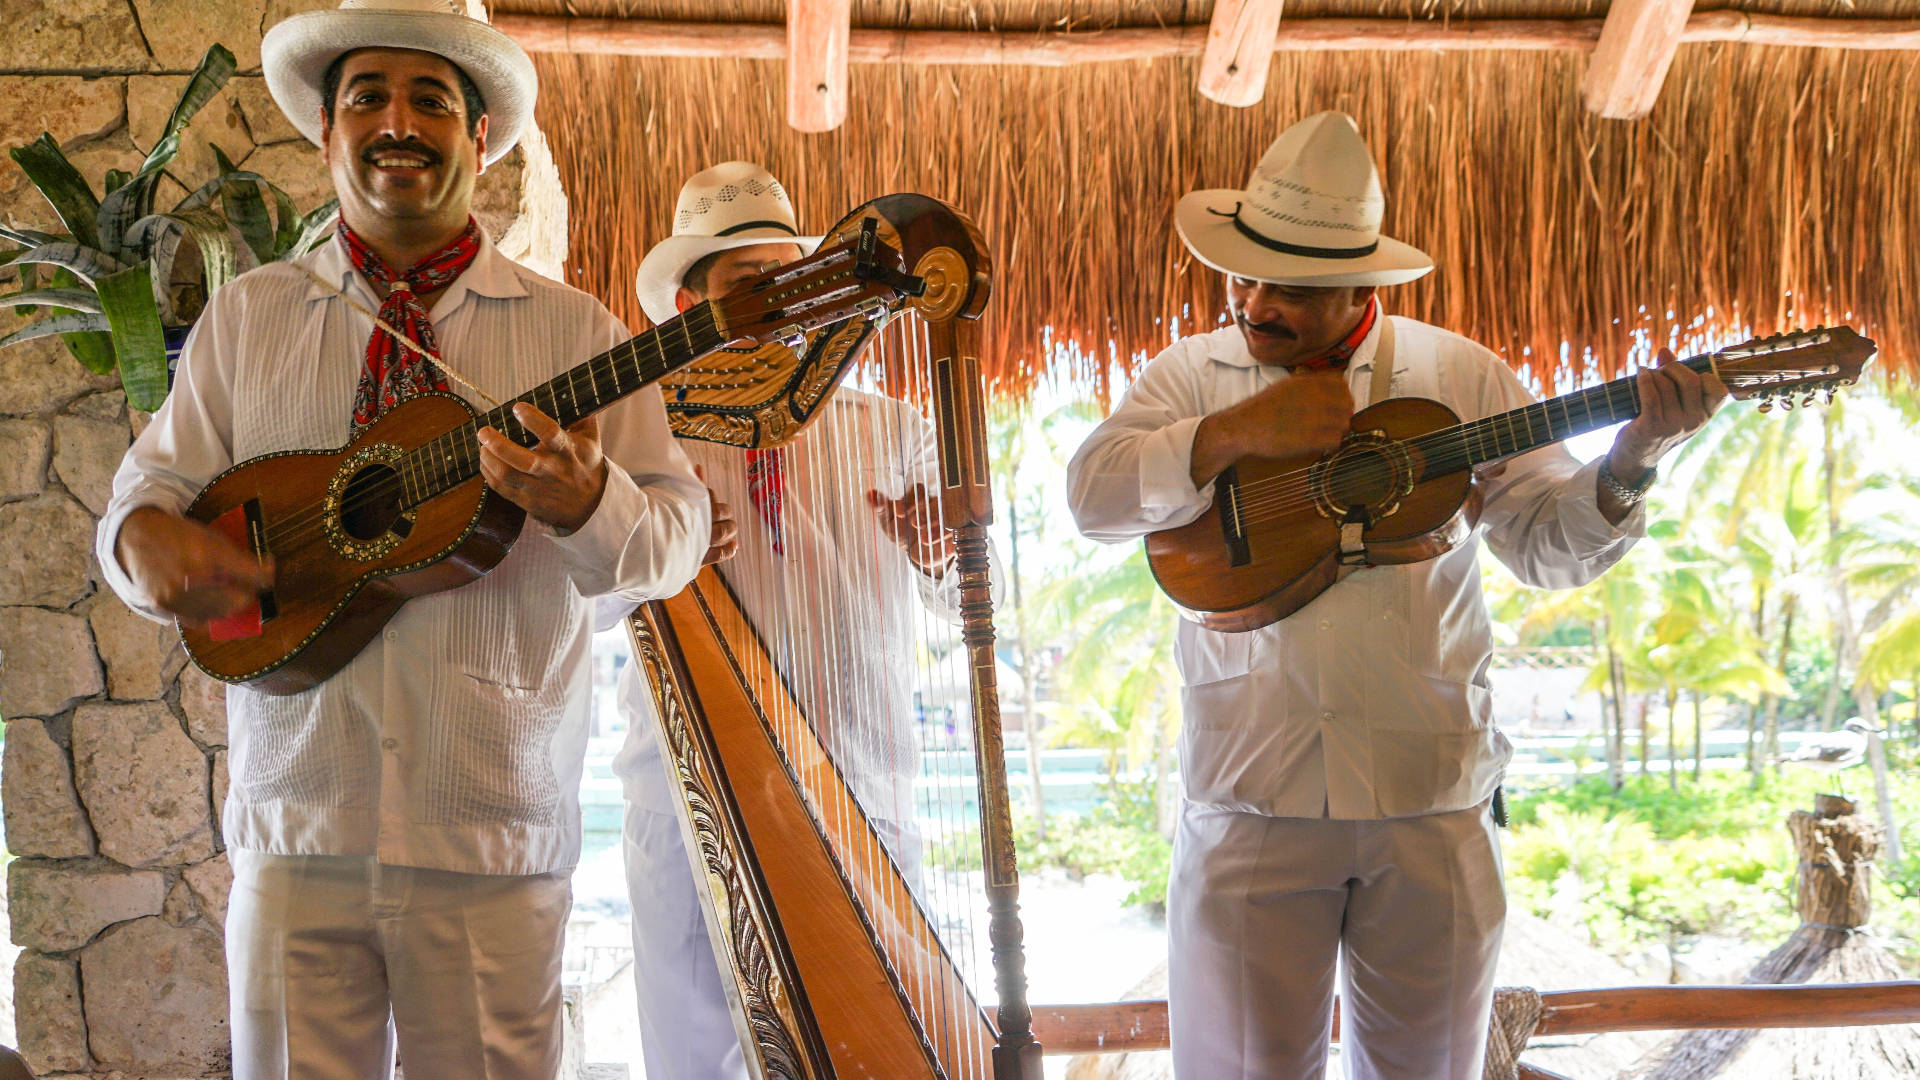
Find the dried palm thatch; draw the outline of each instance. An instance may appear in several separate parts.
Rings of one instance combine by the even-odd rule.
[[[1002,391],[1023,392],[1043,377],[1064,378],[1104,398],[1110,378],[1181,333],[1213,327],[1222,308],[1218,276],[1188,258],[1170,226],[1173,202],[1188,189],[1237,185],[1283,126],[1321,108],[1352,112],[1374,149],[1388,192],[1387,232],[1430,251],[1440,268],[1426,280],[1388,291],[1390,307],[1482,340],[1548,387],[1616,374],[1643,343],[1773,331],[1844,320],[1880,341],[1882,368],[1913,374],[1920,351],[1920,55],[1719,45],[1682,47],[1653,115],[1642,122],[1603,121],[1580,101],[1583,53],[1279,53],[1263,103],[1243,111],[1212,104],[1194,92],[1197,58],[1059,68],[854,66],[848,122],[828,135],[801,135],[786,127],[782,62],[540,55],[540,122],[549,134],[573,205],[571,279],[638,325],[630,278],[646,248],[669,231],[669,211],[682,178],[719,159],[758,159],[785,180],[814,226],[875,195],[906,188],[941,196],[975,215],[995,249],[999,277],[984,344],[989,373]],[[855,4],[858,25],[1043,27],[1205,22],[1207,4],[868,3]],[[1591,16],[1605,9],[1590,0],[1484,0],[1468,5],[1322,2],[1295,14]],[[713,19],[684,4],[515,0],[495,10]],[[779,3],[740,3],[725,10],[754,21],[779,21]],[[1920,2],[1881,0],[1858,14],[1913,17]],[[1825,11],[1822,3],[1765,4],[1785,14]]]
[[[1853,804],[1837,797],[1822,796],[1820,813],[1794,812],[1787,822],[1800,854],[1798,906],[1802,924],[1786,942],[1762,959],[1744,980],[1750,984],[1866,983],[1901,979],[1899,967],[1864,930],[1870,913],[1871,866],[1880,844],[1880,827],[1855,813]],[[1706,1080],[1717,1076],[1750,1080],[1904,1080],[1920,1074],[1920,1025],[1892,1025],[1845,1028],[1693,1031],[1672,1040],[1622,1076],[1622,1080]]]

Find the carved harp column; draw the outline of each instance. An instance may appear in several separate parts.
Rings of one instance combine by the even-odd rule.
[[[628,622],[637,661],[651,689],[712,938],[734,997],[736,1027],[751,1066],[761,1077],[1040,1080],[1040,1048],[1030,1033],[1018,907],[1018,885],[993,654],[991,512],[983,391],[969,330],[987,302],[991,267],[977,229],[953,209],[924,196],[893,195],[858,208],[829,234],[848,238],[870,222],[926,288],[907,308],[816,331],[803,349],[723,353],[663,383],[672,423],[708,476],[742,528],[741,554],[670,600],[647,604]],[[927,505],[952,540],[921,545],[897,527]],[[834,391],[849,375],[864,388]]]

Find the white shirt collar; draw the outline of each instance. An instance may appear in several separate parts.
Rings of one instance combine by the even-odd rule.
[[[473,262],[434,304],[434,313],[438,315],[454,310],[469,293],[496,298],[524,297],[529,294],[518,273],[517,265],[500,253],[485,230],[480,229],[480,248]],[[337,235],[301,260],[323,281],[334,284],[342,292],[354,294],[377,309],[382,299],[374,295],[370,286],[353,267]],[[306,298],[310,301],[331,298],[336,294],[316,281],[310,284]]]

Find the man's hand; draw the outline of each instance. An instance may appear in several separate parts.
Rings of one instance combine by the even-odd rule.
[[[1698,432],[1725,401],[1729,391],[1715,374],[1700,375],[1677,360],[1670,350],[1661,349],[1657,368],[1640,370],[1634,378],[1641,406],[1640,414],[1621,428],[1609,453],[1609,468],[1614,476],[1629,485],[1653,469],[1669,451]]]
[[[141,507],[128,515],[115,538],[115,556],[137,586],[153,598],[156,607],[189,625],[200,625],[243,608],[274,581],[272,561],[258,562],[252,554],[209,527],[153,507]]]
[[[1246,457],[1291,458],[1316,455],[1337,447],[1348,432],[1354,409],[1352,396],[1343,373],[1330,371],[1295,374],[1236,404],[1206,417],[1197,428],[1192,451],[1190,474],[1196,488],[1203,487],[1234,462]]]
[[[931,575],[939,573],[953,553],[954,547],[951,536],[941,522],[937,502],[930,497],[924,485],[917,484],[900,499],[888,499],[880,490],[868,489],[867,499],[882,533],[905,552],[909,560],[922,572]]]
[[[601,451],[596,418],[588,417],[567,430],[527,402],[514,405],[514,417],[540,441],[532,448],[522,447],[491,427],[479,430],[480,470],[488,486],[544,523],[570,531],[583,527],[596,508],[605,488],[606,463]]]
[[[729,560],[737,554],[739,546],[737,525],[730,504],[720,499],[716,491],[709,486],[708,491],[710,501],[712,522],[708,548],[702,560],[702,565],[710,565]],[[693,470],[704,485],[706,480],[704,467],[696,465]]]

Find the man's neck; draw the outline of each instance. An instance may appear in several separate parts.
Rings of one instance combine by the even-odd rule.
[[[442,224],[410,221],[398,222],[388,219],[376,219],[364,225],[360,222],[349,220],[348,225],[395,275],[403,274],[424,259],[444,249],[462,234],[467,226],[465,218],[450,228]]]

